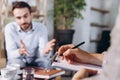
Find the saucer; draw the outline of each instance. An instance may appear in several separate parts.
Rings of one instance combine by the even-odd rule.
[[[21,78],[19,75],[16,75],[13,80],[17,80]],[[0,74],[0,80],[2,80],[2,76]]]

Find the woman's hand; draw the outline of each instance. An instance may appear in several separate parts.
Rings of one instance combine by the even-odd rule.
[[[88,55],[88,53],[78,48],[73,49],[71,48],[75,46],[71,44],[67,45],[65,45],[60,47],[58,51],[59,55],[64,55],[60,57],[63,59],[66,59],[69,63],[80,62],[84,62],[84,58]]]
[[[93,70],[82,68],[77,72],[75,73],[72,79],[73,80],[81,80],[88,77],[92,76],[97,74],[97,71],[95,70]]]

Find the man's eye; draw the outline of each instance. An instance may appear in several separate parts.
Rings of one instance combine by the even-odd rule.
[[[17,17],[17,19],[21,19],[21,17]]]
[[[29,16],[25,15],[24,18],[27,18]]]

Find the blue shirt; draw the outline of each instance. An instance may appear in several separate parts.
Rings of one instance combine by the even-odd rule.
[[[42,24],[41,23],[33,22],[32,23],[32,29],[30,29],[30,30],[26,32],[22,31],[20,27],[16,22],[12,22],[12,23],[7,24],[5,28],[5,41],[7,53],[8,59],[18,58],[22,56],[20,55],[19,51],[20,45],[20,40],[23,40],[24,44],[25,44],[26,48],[30,55],[30,57],[42,57],[44,56],[43,49],[45,48],[46,44],[48,41],[48,35],[46,27]]]

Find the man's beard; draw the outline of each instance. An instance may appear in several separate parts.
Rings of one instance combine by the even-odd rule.
[[[31,28],[32,23],[23,23],[21,26],[23,30],[27,30],[30,26]]]

